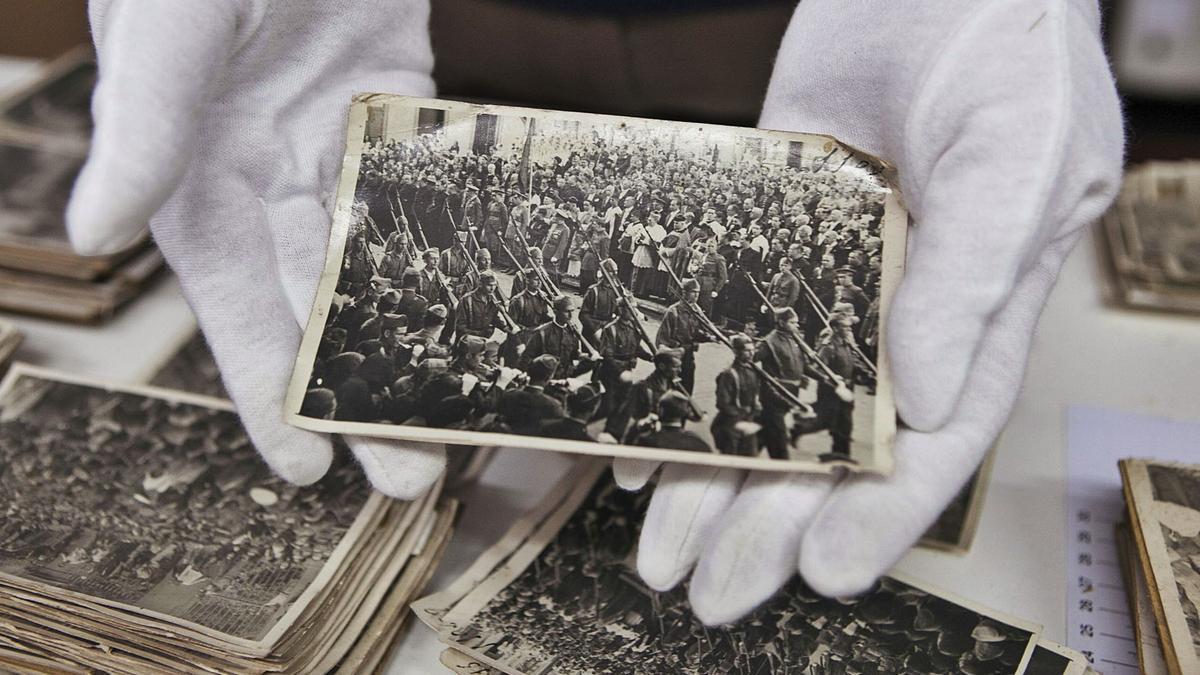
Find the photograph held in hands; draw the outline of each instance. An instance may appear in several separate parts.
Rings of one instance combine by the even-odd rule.
[[[347,145],[326,262],[285,405],[289,423],[319,431],[436,442],[529,448],[773,470],[891,472],[896,418],[881,335],[888,302],[902,271],[907,220],[891,168],[826,136],[363,94],[351,106]]]

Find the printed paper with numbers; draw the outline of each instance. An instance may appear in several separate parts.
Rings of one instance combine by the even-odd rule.
[[[1072,406],[1068,411],[1067,578],[1067,645],[1084,653],[1096,669],[1108,675],[1135,675],[1139,672],[1136,642],[1114,537],[1114,525],[1126,517],[1118,460],[1131,457],[1176,461],[1195,461],[1200,455],[1200,422],[1181,422],[1087,406]]]

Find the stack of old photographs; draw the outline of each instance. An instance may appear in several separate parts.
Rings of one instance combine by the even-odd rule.
[[[1135,628],[1141,671],[1151,675],[1160,674],[1183,675],[1200,672],[1200,510],[1200,465],[1187,465],[1141,460],[1123,460],[1120,465],[1129,520],[1129,524],[1118,528],[1117,538],[1123,553],[1122,564]]]
[[[1132,307],[1175,312],[1200,313],[1200,160],[1175,162],[1152,162],[1134,168],[1127,173],[1119,197],[1102,221],[1112,274],[1112,295],[1117,302]]]
[[[686,587],[658,593],[642,583],[634,567],[639,524],[648,502],[648,494],[622,491],[607,476],[603,464],[584,460],[530,512],[450,586],[413,604],[413,610],[451,648],[441,658],[447,667],[461,673],[815,673],[1084,673],[1088,669],[1083,655],[1040,639],[1040,628],[897,575],[884,577],[870,592],[856,598],[834,600],[819,597],[796,578],[763,606],[736,624],[707,628],[695,619],[686,601]]]
[[[162,268],[163,259],[146,234],[120,250],[105,256],[80,256],[71,251],[63,217],[72,186],[86,157],[91,129],[90,100],[97,73],[90,51],[77,49],[50,63],[37,80],[0,100],[0,309],[79,322],[98,322],[111,316],[118,308],[144,290],[156,272]]]
[[[324,479],[309,487],[290,486],[272,475],[255,453],[231,406],[223,400],[165,389],[93,382],[17,363],[0,385],[0,502],[6,506],[0,526],[0,672],[43,673],[79,672],[156,673],[376,672],[383,667],[408,612],[404,610],[428,580],[447,543],[458,505],[440,497],[440,485],[410,504],[375,493],[344,450]]]

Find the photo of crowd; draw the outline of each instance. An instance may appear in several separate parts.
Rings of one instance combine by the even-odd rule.
[[[367,504],[371,489],[358,467],[342,453],[326,477],[311,487],[295,487],[274,476],[258,457],[235,412],[21,374],[0,402],[0,501],[6,505],[0,525],[0,570],[10,583],[38,582],[112,601],[136,606],[252,641],[267,634],[319,574]]]
[[[852,599],[823,599],[795,577],[770,601],[733,625],[706,628],[689,610],[686,585],[661,594],[642,583],[634,567],[637,533],[631,524],[641,523],[650,495],[621,490],[606,475],[598,481],[580,507],[523,571],[502,570],[496,581],[511,577],[466,623],[454,627],[454,642],[514,671],[526,673],[625,673],[634,662],[639,673],[844,675],[897,673],[1016,674],[1035,636],[1025,629],[893,577],[884,577],[869,592]]]
[[[322,321],[310,327],[311,369],[298,373],[293,388],[304,378],[298,418],[410,428],[420,427],[648,447],[730,457],[877,466],[876,418],[894,417],[890,401],[877,401],[888,187],[880,166],[825,138],[658,122],[548,113],[520,115],[444,101],[445,110],[397,100],[369,105],[344,242],[332,242],[330,257],[337,284],[318,300]]]

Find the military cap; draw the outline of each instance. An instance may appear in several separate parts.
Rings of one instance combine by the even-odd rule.
[[[554,300],[553,306],[556,311],[571,311],[573,308],[571,298],[567,296],[563,295]]]
[[[474,355],[484,353],[486,348],[486,340],[480,336],[470,335],[465,335],[458,343],[459,350],[465,355]]]
[[[428,307],[427,314],[432,314],[443,319],[447,318],[448,314],[448,308],[443,304],[439,303]]]
[[[420,272],[412,267],[408,267],[403,271],[402,276],[401,285],[402,289],[418,289],[420,285]]]
[[[658,413],[660,417],[665,420],[679,420],[688,416],[690,407],[690,399],[682,393],[672,390],[665,392],[658,402]]]
[[[580,412],[587,412],[600,398],[600,394],[590,385],[584,385],[570,394],[567,399],[568,410],[573,413]]]
[[[696,292],[700,291],[700,284],[695,278],[689,278],[682,281],[682,290],[685,292],[696,291]]]
[[[380,286],[386,288],[390,287],[391,281],[389,278],[379,275],[375,275],[371,277],[370,283],[374,286]]]
[[[401,295],[396,289],[390,289],[381,295],[380,303],[381,305],[386,304],[390,304],[394,306],[400,301]]]
[[[481,248],[476,251],[475,256],[476,261],[480,261],[486,258],[490,260],[491,254],[489,250],[485,248]]]
[[[681,361],[683,356],[683,349],[673,348],[661,346],[656,350],[653,361],[657,365],[672,359],[676,361]]]
[[[847,274],[854,275],[854,269],[849,266],[841,266],[836,269],[836,274]]]
[[[482,286],[483,284],[488,282],[493,283],[497,283],[497,278],[493,272],[489,271],[482,271],[479,276],[479,285]]]
[[[740,349],[753,344],[753,339],[749,336],[742,333],[736,333],[731,339],[731,345],[736,349]]]
[[[784,307],[775,311],[774,316],[776,322],[781,324],[793,320],[798,320],[797,314],[793,308],[789,307]]]
[[[544,354],[532,360],[526,372],[532,380],[547,380],[555,373],[559,364],[559,358],[549,354]]]
[[[406,328],[408,323],[407,316],[398,314],[384,314],[382,317],[382,331],[393,330],[397,328]]]

